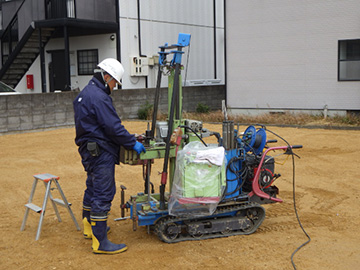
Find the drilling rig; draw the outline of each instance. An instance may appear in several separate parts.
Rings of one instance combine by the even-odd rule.
[[[156,234],[159,239],[167,243],[174,243],[182,241],[207,239],[237,235],[253,234],[265,219],[265,210],[262,205],[283,201],[278,197],[279,191],[273,182],[281,176],[275,172],[275,158],[269,154],[280,150],[285,155],[294,155],[293,149],[302,148],[301,144],[269,147],[270,143],[276,143],[276,140],[267,140],[267,131],[265,126],[248,126],[243,133],[235,127],[234,122],[227,119],[226,113],[222,125],[222,134],[204,129],[202,121],[182,119],[182,81],[181,72],[183,68],[181,63],[185,48],[190,45],[190,34],[180,33],[176,44],[159,46],[159,66],[151,126],[149,125],[144,134],[138,135],[137,139],[145,145],[146,152],[138,155],[132,150],[121,149],[120,162],[124,164],[143,166],[144,191],[131,196],[125,203],[125,187],[121,185],[121,216],[118,220],[125,219],[125,210],[131,209],[129,218],[133,221],[133,229],[137,230],[137,226],[145,226]],[[166,121],[157,121],[161,81],[163,74],[168,74],[168,117]],[[160,182],[159,192],[155,192],[154,183],[150,181],[151,167],[155,159],[164,159]],[[208,145],[203,139],[215,135],[217,143]],[[165,190],[169,184],[169,192]]]

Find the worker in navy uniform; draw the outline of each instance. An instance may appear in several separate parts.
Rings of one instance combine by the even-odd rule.
[[[144,146],[136,140],[135,136],[129,133],[123,125],[112,103],[112,99],[110,95],[117,83],[121,85],[120,81],[124,73],[124,69],[121,63],[115,59],[107,58],[98,64],[99,69],[95,71],[94,75],[88,84],[80,93],[73,102],[75,117],[76,136],[75,141],[79,148],[78,150],[82,159],[82,163],[87,174],[86,187],[83,200],[83,213],[84,237],[88,239],[92,239],[92,248],[94,253],[113,254],[119,253],[127,250],[126,244],[115,244],[109,241],[107,237],[107,233],[109,229],[107,226],[107,219],[116,190],[114,175],[115,169],[115,164],[119,164],[119,159],[120,145],[130,150],[133,149],[139,154],[146,151]]]

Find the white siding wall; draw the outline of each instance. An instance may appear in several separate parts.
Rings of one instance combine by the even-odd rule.
[[[159,46],[164,44],[168,41],[169,45],[177,43],[178,36],[179,32],[191,34],[191,40],[189,62],[186,76],[186,80],[215,79],[214,67],[213,0],[199,0],[195,1],[189,0],[178,1],[174,0],[148,0],[140,2],[141,34],[141,53],[148,56],[157,55]],[[120,10],[121,60],[126,69],[130,69],[129,56],[139,56],[138,35],[137,1],[124,0],[120,0]],[[217,23],[217,78],[224,82],[224,50],[223,0],[217,0]],[[145,77],[134,77],[126,76],[123,80],[123,85],[125,89],[144,87],[145,83]],[[157,68],[149,68],[148,87],[155,87],[156,83]],[[185,53],[182,62],[186,67],[187,61],[187,56],[189,48],[185,48]],[[167,82],[163,79],[162,86],[166,86]],[[182,78],[185,78],[185,71]]]
[[[243,109],[322,109],[327,105],[329,110],[360,110],[360,82],[337,82],[338,40],[349,39],[360,39],[360,2],[355,0],[309,1],[277,0],[267,0],[239,1],[231,0],[226,2],[226,27],[227,63],[227,103],[229,107]]]
[[[41,83],[40,63],[40,57],[37,57],[37,58],[32,65],[26,74],[20,81],[16,87],[15,90],[22,93],[40,93],[42,92]],[[26,75],[27,75],[29,74],[33,75],[34,83],[34,89],[31,90],[27,89],[26,79]]]

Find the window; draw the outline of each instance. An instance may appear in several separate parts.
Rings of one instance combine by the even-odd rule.
[[[78,67],[78,75],[91,75],[94,73],[94,69],[96,69],[98,62],[98,51],[99,50],[96,49],[92,50],[81,50],[77,51]]]
[[[360,39],[355,40],[343,40],[339,41],[338,46],[338,81],[355,81],[360,80]]]

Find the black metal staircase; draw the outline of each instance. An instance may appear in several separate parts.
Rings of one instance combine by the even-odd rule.
[[[44,46],[49,40],[51,36],[55,29],[53,28],[44,28],[34,29],[31,25],[20,41],[17,43],[15,48],[7,58],[0,71],[0,80],[12,87],[15,88],[16,86],[28,70],[32,64],[38,56],[40,52],[40,46]],[[41,41],[39,40],[41,35]]]

